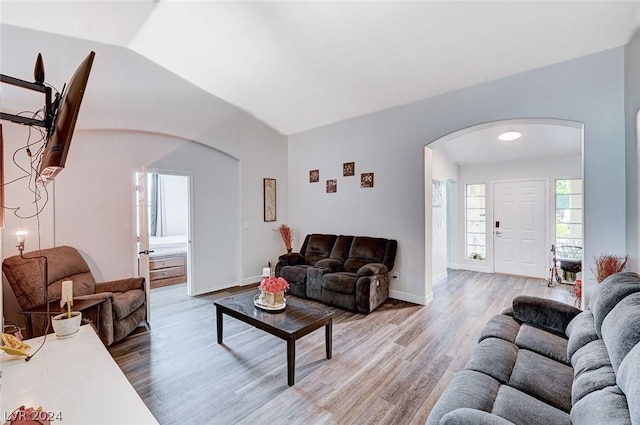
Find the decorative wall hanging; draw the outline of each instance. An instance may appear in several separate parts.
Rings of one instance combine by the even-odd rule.
[[[445,186],[445,182],[441,180],[433,179],[432,182],[432,191],[433,189],[432,198],[432,207],[442,207],[444,200]]]
[[[326,183],[326,193],[336,193],[337,191],[337,180],[335,179],[331,179],[333,180],[327,180]]]
[[[355,162],[350,162],[346,163],[343,163],[343,176],[354,176],[355,174]]]
[[[319,170],[317,169],[315,170],[310,170],[309,173],[309,181],[310,183],[319,182]]]
[[[263,188],[264,210],[264,222],[271,222],[276,221],[276,179],[270,178],[263,178]]]
[[[361,188],[367,188],[374,187],[374,173],[362,173],[361,176]]]

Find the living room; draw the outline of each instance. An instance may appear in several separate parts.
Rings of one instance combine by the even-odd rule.
[[[430,198],[424,150],[431,142],[458,130],[491,121],[542,117],[575,121],[584,125],[585,238],[584,259],[604,252],[629,255],[629,269],[637,268],[640,242],[636,113],[640,107],[640,37],[637,32],[619,37],[618,44],[593,48],[519,72],[474,80],[453,90],[419,98],[316,126],[281,132],[247,112],[181,77],[128,45],[137,31],[123,32],[120,45],[98,34],[84,39],[44,27],[31,27],[16,17],[12,25],[8,17],[35,13],[35,9],[3,3],[2,48],[2,73],[29,79],[37,52],[43,52],[48,80],[61,85],[88,51],[96,50],[96,59],[66,168],[48,188],[50,202],[39,217],[41,247],[71,245],[83,250],[98,281],[116,279],[137,274],[132,204],[134,168],[144,165],[157,169],[190,172],[194,177],[194,198],[207,201],[194,209],[194,296],[258,281],[268,258],[274,260],[283,252],[276,225],[285,222],[294,228],[294,247],[298,249],[307,233],[360,234],[398,239],[399,245],[391,298],[423,305],[435,303],[432,270]],[[36,219],[19,220],[8,212],[0,250],[3,258],[15,254],[15,232],[19,226],[28,229],[27,250],[37,249]],[[18,176],[19,171],[10,164],[11,152],[24,145],[29,133],[25,127],[3,123],[7,183]],[[263,221],[263,178],[277,179],[277,223]],[[4,197],[28,216],[33,213],[33,196],[18,184],[7,186]],[[357,181],[341,177],[343,162],[355,161],[356,173],[375,172],[375,187],[361,190]],[[3,90],[3,104],[16,111],[32,109],[31,102]],[[626,28],[637,28],[639,10],[633,7],[614,16],[624,16]],[[326,194],[323,181],[338,178],[337,193]],[[70,11],[62,1],[43,10],[52,14]],[[5,301],[13,296],[4,284],[5,317],[17,315]],[[587,272],[584,288],[587,298],[597,284]],[[319,168],[321,184],[309,184],[308,172]],[[168,4],[148,2],[144,7],[166,9]],[[137,11],[141,22],[154,12]],[[311,108],[315,101],[312,97],[299,109]],[[522,59],[530,53],[522,48]]]

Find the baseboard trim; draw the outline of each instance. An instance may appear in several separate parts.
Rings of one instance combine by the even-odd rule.
[[[476,266],[475,265],[465,264],[457,264],[455,268],[451,267],[454,269],[459,270],[464,270],[477,272],[488,273],[493,273],[493,271],[491,267]]]
[[[208,288],[197,291],[192,294],[194,296],[209,294],[215,292],[226,290],[233,288],[243,287],[258,283],[262,280],[262,276],[258,276],[245,278],[239,282],[231,282],[227,284],[220,285],[213,288]]]
[[[240,282],[240,286],[244,286],[252,284],[262,282],[260,281],[264,278],[260,275],[255,275],[257,276],[252,276],[241,279],[243,280]]]
[[[427,305],[433,301],[433,292],[424,297],[418,296],[411,294],[405,293],[400,291],[390,290],[389,293],[389,297],[394,299],[408,302],[420,305]]]
[[[439,284],[440,283],[446,280],[448,276],[448,274],[446,271],[433,278],[433,285]]]

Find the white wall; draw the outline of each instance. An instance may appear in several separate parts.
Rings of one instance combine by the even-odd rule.
[[[63,244],[75,246],[83,252],[98,280],[107,280],[130,276],[135,267],[133,233],[132,167],[158,163],[172,153],[187,165],[184,170],[207,167],[217,179],[193,183],[205,193],[200,199],[216,210],[201,225],[211,237],[212,245],[195,247],[194,256],[209,262],[208,269],[196,270],[201,280],[196,292],[258,281],[267,258],[276,258],[283,250],[278,234],[272,230],[277,224],[263,222],[262,201],[262,178],[277,178],[278,221],[287,221],[287,139],[263,123],[140,56],[125,49],[2,25],[2,47],[0,51],[3,73],[28,79],[38,52],[43,52],[48,79],[60,88],[90,49],[97,52],[66,167],[47,189],[55,193],[55,203],[50,203],[40,217],[40,231],[43,248]],[[26,128],[8,122],[5,127],[5,162],[7,181],[18,172],[11,164],[11,151],[26,142]],[[2,242],[5,255],[14,253],[15,231],[20,225],[35,231],[35,220],[19,220],[9,217]],[[23,206],[25,211],[32,209],[32,197],[21,181],[7,188],[7,203]],[[197,149],[190,149],[191,141],[216,149],[223,160],[207,163]],[[34,236],[29,236],[27,249],[35,248]],[[46,64],[64,65],[62,71]]]
[[[602,251],[624,252],[626,227],[625,212],[624,49],[618,48],[494,81],[289,136],[290,219],[299,233],[322,232],[392,237],[399,241],[397,268],[401,274],[401,279],[393,281],[391,287],[395,297],[426,302],[432,294],[431,280],[426,277],[425,257],[431,257],[425,247],[425,218],[431,219],[425,211],[425,177],[424,146],[449,133],[481,123],[505,119],[546,117],[584,122],[585,194],[585,257],[590,258]],[[322,185],[308,184],[308,170],[320,168],[321,180],[338,176],[340,164],[350,160],[356,161],[357,172],[371,171],[376,173],[376,188],[372,190],[360,189],[339,178],[337,195],[324,194]],[[585,295],[589,295],[596,283],[591,275],[585,282]]]
[[[458,167],[446,154],[443,150],[435,149],[432,156],[433,167],[432,178],[438,180],[445,182],[445,195],[442,206],[432,208],[432,278],[434,283],[447,277],[448,256],[449,248],[448,233],[448,229],[450,225],[448,219],[450,212],[450,200],[447,199],[446,186],[446,181],[458,181]]]
[[[626,217],[628,222],[628,232],[626,252],[629,256],[628,270],[638,270],[640,266],[640,175],[639,171],[640,163],[640,123],[638,119],[640,111],[640,31],[637,31],[625,49],[625,104],[626,126],[626,155],[627,185],[626,189],[627,203]],[[640,7],[636,7],[636,19],[640,22]],[[622,254],[622,251],[610,254]]]

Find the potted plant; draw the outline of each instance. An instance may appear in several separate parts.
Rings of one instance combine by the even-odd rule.
[[[52,325],[57,337],[62,338],[70,337],[78,332],[82,318],[81,312],[71,311],[71,301],[66,301],[67,308],[67,312],[56,315],[52,319]]]
[[[597,282],[600,283],[606,279],[610,275],[623,271],[627,263],[628,256],[621,257],[610,255],[604,254],[594,258],[596,269],[594,272]]]
[[[280,308],[284,306],[284,291],[290,287],[288,283],[283,277],[268,277],[263,279],[259,286],[261,294],[262,303],[271,308]]]

